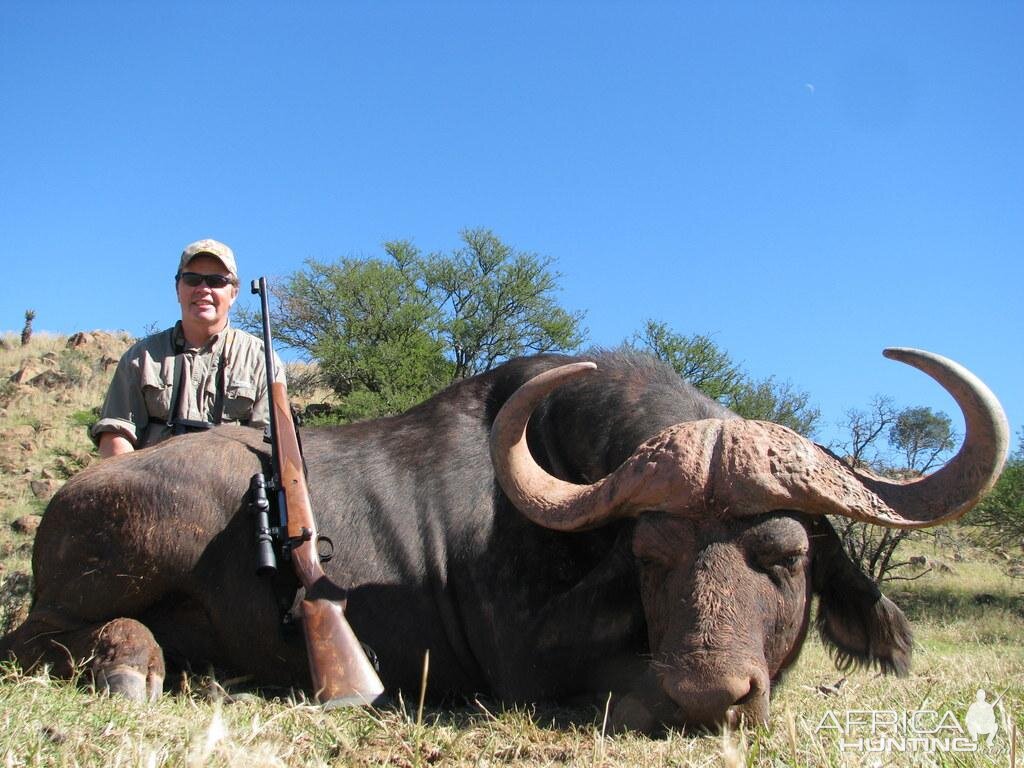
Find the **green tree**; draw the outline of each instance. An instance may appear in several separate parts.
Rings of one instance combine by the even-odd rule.
[[[970,514],[970,522],[989,528],[994,540],[1002,542],[1008,539],[1012,541],[1024,541],[1024,428],[1018,433],[1018,447],[1010,457],[994,488],[981,501]]]
[[[672,366],[677,373],[707,395],[717,400],[744,418],[772,421],[789,427],[802,434],[812,434],[821,413],[810,404],[808,393],[798,390],[789,382],[778,382],[772,377],[761,380],[750,378],[735,361],[708,336],[700,334],[686,336],[674,331],[665,323],[648,320],[642,332],[635,335],[629,345],[639,347]]]
[[[482,372],[504,359],[528,352],[572,350],[582,342],[581,313],[568,313],[555,302],[559,275],[551,269],[554,260],[512,250],[488,230],[467,230],[460,234],[464,245],[452,253],[424,255],[408,240],[384,243],[386,258],[344,259],[331,263],[309,259],[303,268],[271,285],[275,340],[318,362],[324,382],[343,397],[343,419],[377,416],[406,409],[456,379]],[[259,326],[259,311],[238,310],[237,323],[253,331]]]
[[[460,234],[464,245],[449,254],[435,253],[423,260],[413,257],[408,268],[432,306],[437,307],[441,316],[440,335],[445,341],[447,355],[454,363],[454,378],[464,378],[488,370],[500,361],[528,353],[574,350],[583,342],[582,312],[571,313],[560,307],[555,297],[561,275],[552,269],[554,259],[514,250],[488,229],[467,229]]]
[[[904,460],[903,467],[921,473],[926,472],[938,463],[939,457],[950,450],[955,446],[956,436],[952,428],[950,417],[941,411],[936,412],[927,407],[910,407],[900,412],[889,431],[889,441],[892,446],[900,451]]]
[[[392,253],[392,261],[344,259],[331,264],[309,259],[304,268],[272,286],[274,337],[280,345],[301,351],[305,357],[318,361],[322,381],[348,400],[346,409],[348,417],[369,417],[403,410],[430,395],[450,380],[452,365],[445,359],[442,343],[430,333],[438,315],[400,268],[402,253]],[[252,330],[259,324],[258,311],[239,311],[239,324]]]
[[[745,375],[738,364],[708,336],[700,334],[686,336],[672,330],[666,323],[648,320],[642,332],[634,336],[633,345],[638,346],[669,365],[683,378],[709,396],[717,400],[726,401],[734,396],[744,383]]]
[[[784,425],[802,435],[813,435],[821,412],[810,404],[810,397],[807,392],[796,389],[790,381],[777,382],[773,376],[763,380],[745,379],[738,390],[730,395],[725,405],[744,418],[768,421]]]

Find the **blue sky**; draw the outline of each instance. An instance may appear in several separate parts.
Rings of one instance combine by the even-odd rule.
[[[687,3],[46,3],[7,1],[0,8],[0,329],[19,330],[26,307],[37,310],[36,328],[57,332],[169,325],[177,317],[171,278],[182,246],[198,237],[216,237],[234,246],[243,278],[294,272],[307,257],[379,256],[385,239],[410,238],[424,251],[454,249],[462,228],[488,226],[510,245],[557,258],[566,308],[585,310],[590,342],[613,346],[655,318],[683,333],[708,333],[753,375],[789,379],[822,409],[824,441],[849,407],[864,407],[876,392],[955,413],[955,405],[924,376],[880,357],[885,345],[918,346],[958,359],[981,376],[1004,402],[1015,434],[1024,422],[1021,291],[1024,275],[1024,5],[1007,3],[735,3],[725,8]]]

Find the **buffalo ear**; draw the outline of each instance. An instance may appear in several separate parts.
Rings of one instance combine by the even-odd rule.
[[[906,617],[896,605],[882,594],[877,585],[858,568],[846,553],[837,534],[826,518],[818,517],[811,524],[812,554],[812,582],[814,591],[820,596],[816,624],[838,668],[845,671],[855,667],[877,666],[886,674],[906,675],[909,670],[912,652],[912,632]]]

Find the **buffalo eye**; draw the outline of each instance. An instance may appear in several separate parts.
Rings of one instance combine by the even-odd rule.
[[[759,552],[755,558],[755,567],[768,575],[776,582],[796,575],[800,573],[807,560],[806,551],[792,550],[787,552]]]
[[[651,569],[679,568],[692,558],[694,546],[694,531],[692,522],[649,512],[638,520],[633,533],[632,552],[639,565]]]
[[[750,527],[743,536],[748,562],[752,567],[770,576],[774,581],[779,582],[797,575],[806,567],[808,560],[809,543],[805,528],[795,519],[784,514],[759,521]]]
[[[642,551],[638,552],[634,551],[634,556],[638,565],[646,569],[664,569],[669,568],[671,564],[667,557],[661,552],[655,550],[653,551]]]
[[[792,573],[797,572],[805,559],[804,553],[795,553],[786,555],[778,559],[774,562],[773,567],[780,567]]]

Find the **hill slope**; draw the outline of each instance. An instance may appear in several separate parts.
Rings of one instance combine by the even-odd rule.
[[[66,479],[98,458],[86,430],[95,419],[117,360],[132,340],[127,334],[96,331],[67,337],[36,333],[25,347],[12,333],[0,337],[0,585],[0,631],[6,630],[23,615],[29,580],[29,565],[34,527],[47,501]]]

